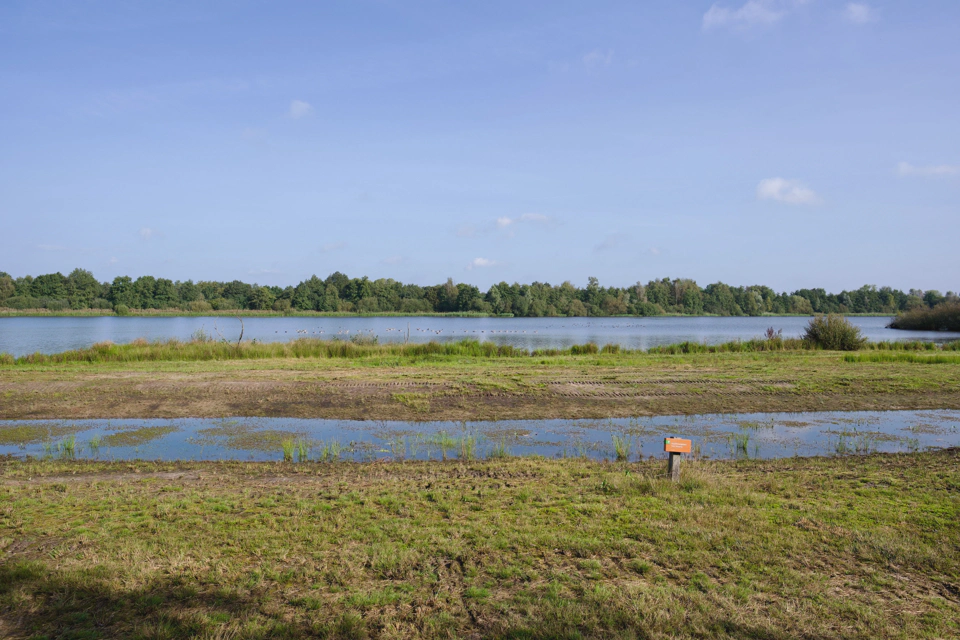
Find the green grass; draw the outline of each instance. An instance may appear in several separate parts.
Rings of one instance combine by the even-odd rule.
[[[9,354],[0,354],[0,364],[17,366],[43,364],[160,362],[165,361],[199,361],[289,359],[344,359],[397,358],[411,360],[427,358],[475,358],[484,359],[557,357],[562,356],[600,356],[612,359],[645,355],[668,355],[724,353],[798,352],[814,349],[813,345],[798,339],[786,339],[734,341],[716,345],[691,342],[655,347],[647,351],[621,349],[618,345],[607,345],[600,349],[595,344],[575,345],[567,349],[544,349],[531,351],[506,345],[497,345],[489,341],[465,340],[445,342],[378,344],[374,342],[302,338],[286,342],[244,342],[240,344],[209,340],[181,341],[174,339],[151,342],[141,338],[126,344],[98,343],[88,348],[53,354],[35,353],[15,358]],[[927,342],[864,342],[861,348],[870,351],[945,351],[960,349],[960,341],[943,345]],[[398,402],[408,401],[404,394],[398,394]]]
[[[767,638],[944,638],[960,636],[960,450],[931,453],[716,463],[685,461],[678,484],[663,478],[664,460],[638,464],[520,458],[422,463],[333,464],[4,461],[0,465],[0,633],[6,637],[240,637]]]
[[[933,364],[960,364],[960,354],[955,355],[920,353],[910,353],[877,351],[865,353],[849,353],[844,355],[844,362],[861,363],[865,362],[878,363],[887,362]]]

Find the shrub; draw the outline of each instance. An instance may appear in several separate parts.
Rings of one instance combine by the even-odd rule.
[[[129,315],[130,311],[129,307],[123,304],[119,304],[114,307],[115,313],[119,316],[124,316]]]
[[[855,351],[866,345],[867,339],[861,335],[860,329],[854,326],[843,316],[831,314],[826,316],[817,316],[811,319],[803,336],[803,341],[812,347],[830,350],[845,351]]]
[[[197,313],[207,312],[213,310],[213,306],[209,303],[204,300],[195,300],[186,304],[186,310]]]

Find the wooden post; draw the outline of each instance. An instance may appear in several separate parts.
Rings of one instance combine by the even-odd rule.
[[[676,438],[665,438],[664,443],[664,451],[669,454],[667,475],[674,481],[680,480],[680,465],[682,453],[691,453],[691,440]]]
[[[668,474],[673,481],[679,481],[680,477],[680,471],[681,453],[670,452],[668,462]]]

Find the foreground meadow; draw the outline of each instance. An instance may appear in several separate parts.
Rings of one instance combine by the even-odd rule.
[[[166,638],[384,637],[863,638],[943,638],[960,636],[960,449],[933,453],[688,464],[680,484],[662,480],[663,460],[636,464],[518,458],[490,461],[413,463],[109,463],[7,460],[0,471],[0,636],[66,638],[131,637]]]

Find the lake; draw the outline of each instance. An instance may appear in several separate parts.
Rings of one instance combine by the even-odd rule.
[[[758,413],[592,420],[524,420],[485,422],[438,422],[362,421],[276,418],[163,419],[0,421],[0,455],[64,458],[187,460],[282,460],[285,442],[294,460],[345,460],[410,459],[429,460],[506,455],[616,459],[615,437],[629,448],[629,460],[663,456],[663,437],[675,436],[692,438],[696,455],[711,458],[769,458],[885,452],[910,452],[960,446],[960,411],[940,410],[932,411]]]
[[[409,329],[409,340],[416,342],[456,340],[474,338],[531,350],[541,348],[564,348],[581,343],[616,344],[629,349],[643,349],[686,341],[717,343],[761,337],[768,327],[783,330],[784,337],[799,337],[809,321],[809,317],[659,317],[575,318],[468,318],[446,317],[247,317],[243,320],[245,340],[286,341],[302,337],[347,339],[359,333],[374,335],[382,342],[403,341]],[[0,318],[0,351],[19,356],[34,352],[51,353],[88,347],[99,341],[123,343],[142,337],[152,341],[173,338],[188,341],[197,330],[236,341],[241,323],[232,317],[16,317]],[[849,317],[871,341],[925,340],[942,342],[960,338],[960,333],[901,331],[886,328],[890,317]]]

